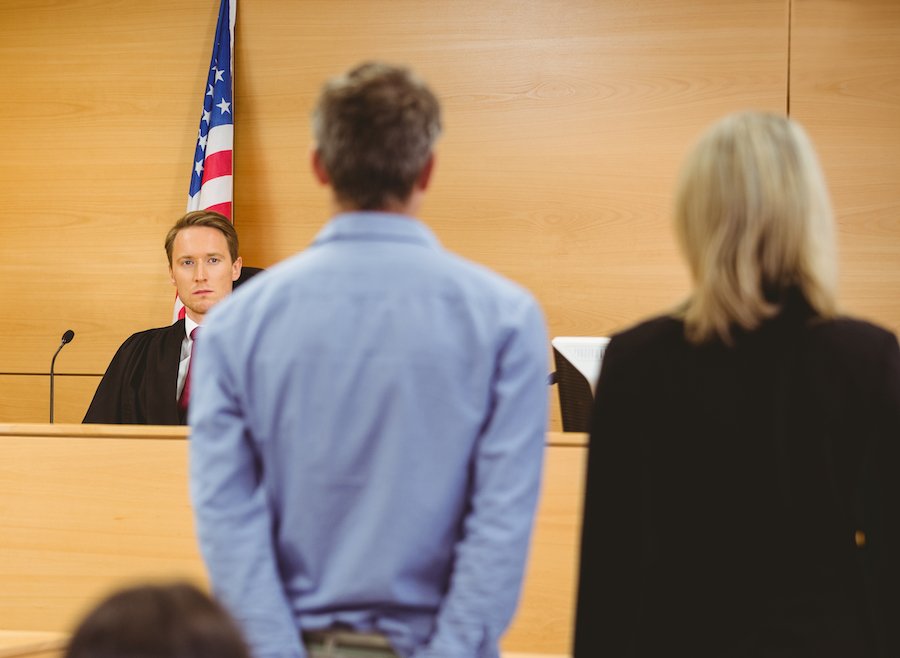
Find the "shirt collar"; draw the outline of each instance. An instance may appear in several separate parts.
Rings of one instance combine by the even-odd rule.
[[[431,230],[416,218],[406,215],[385,212],[367,211],[340,213],[327,223],[317,235],[313,244],[318,245],[328,242],[342,240],[377,241],[406,242],[434,248],[440,248],[440,242]]]
[[[186,315],[185,316],[185,336],[189,341],[192,332],[195,327],[201,326]]]

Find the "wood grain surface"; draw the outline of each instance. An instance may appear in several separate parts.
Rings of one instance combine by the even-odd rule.
[[[366,58],[409,64],[427,79],[442,99],[445,118],[433,188],[421,215],[447,247],[489,266],[531,288],[544,307],[551,335],[603,335],[675,304],[687,291],[687,277],[670,235],[669,210],[672,183],[685,150],[707,124],[724,113],[750,106],[784,112],[787,86],[787,6],[784,0],[638,0],[626,3],[567,0],[549,3],[390,0],[241,2],[236,40],[235,218],[246,263],[265,267],[306,247],[327,218],[330,199],[309,174],[310,112],[323,80]],[[0,246],[0,293],[4,307],[0,330],[0,373],[41,373],[65,329],[75,329],[76,339],[59,358],[58,373],[99,375],[128,334],[169,322],[173,293],[161,244],[167,228],[183,211],[216,12],[208,0],[162,0],[151,6],[136,0],[20,0],[0,3],[0,70],[7,86],[0,104]]]
[[[44,423],[49,421],[49,375],[30,375],[0,374],[0,422]],[[87,376],[55,375],[55,389],[54,420],[58,423],[78,423],[82,420],[101,378],[99,375]]]
[[[854,3],[835,0],[793,0],[791,40],[790,115],[805,125],[819,150],[836,209],[840,255],[840,296],[844,309],[887,326],[900,333],[900,4],[894,0],[866,0]]]
[[[196,545],[188,492],[186,428],[88,425],[0,424],[0,584],[0,618],[4,629],[69,632],[78,619],[97,599],[115,588],[142,581],[165,581],[184,578],[206,587],[205,573]],[[563,654],[570,649],[585,454],[584,435],[549,433],[542,493],[522,597],[517,615],[502,645],[506,651]]]

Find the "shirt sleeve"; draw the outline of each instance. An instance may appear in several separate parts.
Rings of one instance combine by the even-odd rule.
[[[463,535],[455,549],[455,558],[448,590],[437,615],[435,631],[427,647],[414,654],[416,658],[485,658],[497,655],[497,646],[513,615],[518,601],[539,490],[547,423],[547,381],[548,363],[547,340],[543,317],[535,302],[530,299],[514,315],[513,329],[499,350],[493,388],[494,402],[492,411],[479,440],[473,466],[470,503],[463,524]]]
[[[190,487],[201,551],[216,595],[236,619],[244,632],[255,658],[305,658],[306,654],[277,570],[273,541],[272,516],[262,484],[258,455],[234,383],[241,381],[230,360],[225,337],[209,325],[195,347],[193,378],[202,384],[193,386],[190,410]]]

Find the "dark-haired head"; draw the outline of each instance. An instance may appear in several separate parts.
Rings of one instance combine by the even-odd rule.
[[[104,599],[84,618],[75,631],[66,650],[65,658],[250,658],[249,651],[235,623],[221,606],[196,587],[185,583],[167,585],[145,585],[121,590]]]
[[[369,61],[325,83],[313,116],[313,128],[317,144],[316,156],[324,170],[338,200],[343,206],[359,210],[383,210],[404,203],[410,196],[417,181],[431,161],[433,146],[441,131],[440,107],[437,98],[427,86],[407,69]]]

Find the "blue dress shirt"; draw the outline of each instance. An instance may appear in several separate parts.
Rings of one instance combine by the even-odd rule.
[[[256,658],[305,657],[298,632],[339,626],[386,634],[401,657],[494,658],[517,603],[539,488],[547,415],[547,340],[542,313],[532,296],[512,282],[444,250],[429,229],[412,217],[372,212],[339,215],[326,225],[309,249],[259,275],[211,311],[197,348],[190,414],[190,475],[200,545],[215,591],[244,628]]]

